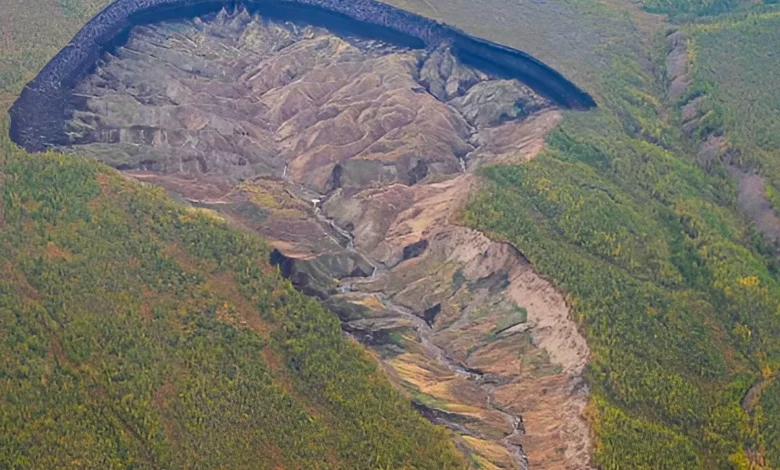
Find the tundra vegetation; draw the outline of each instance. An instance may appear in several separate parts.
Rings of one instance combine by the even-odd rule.
[[[88,20],[108,4],[111,0],[44,0],[32,2],[20,0],[3,0],[2,5],[4,14],[0,16],[0,103],[4,109],[10,105],[26,83],[33,79],[35,75],[75,34]]]
[[[718,15],[738,11],[748,11],[758,4],[774,5],[778,2],[775,0],[761,0],[757,1],[739,0],[646,0],[642,2],[643,7],[649,12],[669,15],[673,19],[680,21],[689,20],[694,20],[702,16],[707,16]]]
[[[484,168],[486,187],[464,209],[461,221],[512,243],[566,294],[594,352],[587,372],[593,397],[587,413],[595,436],[594,464],[603,469],[780,469],[780,290],[777,255],[738,210],[737,186],[723,158],[705,166],[696,160],[695,145],[707,135],[727,135],[743,167],[759,169],[767,182],[766,197],[778,208],[778,96],[778,11],[770,2],[650,0],[642,4],[647,12],[668,14],[688,36],[692,83],[680,101],[667,99],[663,76],[669,23],[620,1],[573,0],[561,3],[572,15],[554,15],[558,25],[528,3],[527,28],[516,28],[520,37],[490,37],[528,51],[561,70],[597,97],[599,110],[568,114],[541,156],[523,165]],[[128,182],[101,165],[55,155],[30,156],[16,149],[3,137],[0,150],[3,201],[0,205],[0,299],[2,367],[0,463],[16,468],[250,466],[266,461],[293,468],[456,468],[461,464],[442,435],[416,417],[357,348],[341,340],[337,323],[316,304],[296,294],[265,265],[266,247],[205,214],[176,208],[160,192]],[[0,18],[0,99],[6,107],[29,79],[106,0],[3,0]],[[700,96],[703,125],[691,136],[681,132],[680,107]],[[446,15],[446,1],[427,1],[426,13]],[[559,37],[574,38],[558,50],[552,42]],[[452,18],[461,28],[471,20]]]

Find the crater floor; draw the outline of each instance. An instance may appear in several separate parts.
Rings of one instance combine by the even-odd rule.
[[[459,63],[445,46],[431,51],[406,49],[377,41],[339,35],[322,28],[262,18],[239,9],[189,20],[180,20],[133,28],[128,42],[104,57],[95,70],[73,90],[68,128],[70,143],[59,150],[89,155],[112,165],[141,180],[156,183],[190,204],[216,211],[233,222],[265,236],[275,248],[273,260],[301,291],[321,298],[341,320],[345,331],[372,348],[390,377],[426,417],[451,429],[457,442],[479,468],[586,469],[590,452],[589,431],[582,414],[588,394],[582,374],[589,352],[562,297],[514,248],[456,224],[458,208],[481,183],[472,171],[485,163],[520,163],[535,156],[561,115],[551,104],[518,81],[498,79]]]

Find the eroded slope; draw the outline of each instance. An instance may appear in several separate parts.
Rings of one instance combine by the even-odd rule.
[[[533,157],[561,116],[550,103],[517,81],[500,79],[460,64],[445,46],[432,50],[410,50],[375,41],[339,36],[321,28],[268,20],[241,11],[135,28],[128,43],[111,54],[73,92],[68,151],[95,156],[140,179],[162,185],[193,204],[217,210],[241,225],[267,236],[278,250],[271,257],[302,291],[320,298],[340,317],[345,330],[374,349],[392,380],[411,395],[424,416],[453,430],[475,464],[488,468],[586,468],[590,451],[587,426],[581,414],[588,395],[581,374],[589,353],[563,299],[513,248],[456,225],[458,209],[480,182],[471,172],[484,163],[518,163]]]

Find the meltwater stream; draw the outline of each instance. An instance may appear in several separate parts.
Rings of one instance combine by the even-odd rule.
[[[512,430],[500,442],[512,455],[517,465],[518,470],[528,470],[528,459],[521,445],[513,442],[516,437],[524,434],[523,420],[522,416],[512,414],[496,404],[492,386],[484,378],[483,374],[478,371],[467,368],[453,359],[447,351],[432,341],[433,328],[422,318],[407,308],[396,303],[393,299],[382,293],[374,294],[374,298],[380,302],[386,311],[397,313],[397,318],[402,318],[410,321],[414,327],[419,343],[425,351],[426,356],[445,368],[475,384],[485,393],[487,407],[503,417]],[[359,278],[348,278],[341,281],[338,290],[343,293],[356,291],[359,285],[373,281],[378,271],[387,271],[385,267],[366,257],[369,262],[374,266],[374,273],[369,279]],[[461,424],[448,420],[445,416],[437,415],[434,422],[445,426],[456,432],[468,435],[474,434]],[[319,214],[319,218],[332,226],[338,227],[333,221]],[[345,234],[352,240],[352,234],[339,228],[340,233]],[[350,243],[349,249],[359,253],[354,247],[354,243]]]

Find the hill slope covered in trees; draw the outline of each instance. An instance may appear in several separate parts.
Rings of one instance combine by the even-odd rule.
[[[578,22],[585,32],[591,22],[612,23],[590,48],[601,61],[589,77],[601,108],[586,114],[569,114],[560,128],[548,136],[548,148],[540,157],[525,165],[492,167],[482,172],[490,184],[465,210],[463,222],[512,243],[564,291],[586,333],[593,354],[588,371],[593,393],[590,418],[596,440],[594,460],[600,468],[685,469],[778,468],[778,369],[780,365],[780,322],[778,318],[780,292],[776,255],[742,209],[739,183],[732,175],[753,172],[757,161],[770,182],[778,155],[755,148],[771,139],[775,92],[767,57],[771,55],[772,7],[760,6],[761,16],[741,13],[736,18],[700,19],[694,24],[671,25],[664,18],[613,5],[599,8],[587,1],[572,3],[583,14]],[[666,68],[671,34],[676,29],[688,34],[692,46],[683,60],[693,71],[684,97],[671,96]],[[698,138],[725,134],[743,144],[741,158],[727,151],[706,162],[701,159]],[[706,94],[699,110],[701,135],[694,136],[681,124],[684,105]],[[595,10],[601,13],[595,21],[586,14]],[[682,2],[690,12],[697,9],[693,3]],[[585,71],[589,64],[575,64]]]
[[[407,400],[395,392],[362,349],[343,338],[338,321],[315,302],[295,292],[267,262],[268,250],[259,240],[234,230],[205,213],[175,207],[161,191],[129,181],[102,165],[53,154],[33,156],[15,150],[5,137],[0,142],[0,264],[3,274],[0,284],[0,411],[0,466],[6,468],[429,468],[461,468],[461,461],[445,435],[416,414]]]

